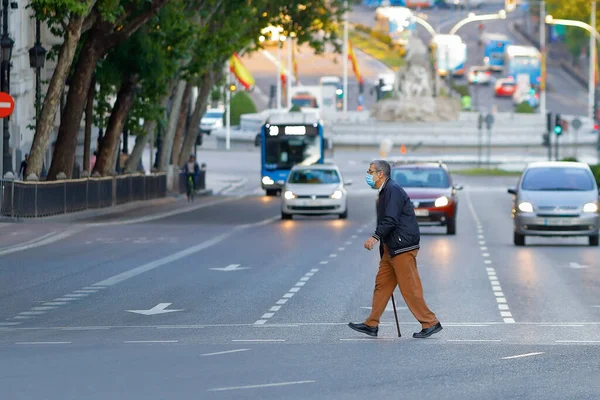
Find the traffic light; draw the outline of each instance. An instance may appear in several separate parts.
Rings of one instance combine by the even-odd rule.
[[[550,137],[548,133],[544,134],[543,133],[542,139],[543,137],[543,143],[542,143],[544,147],[549,147],[550,145]]]
[[[552,114],[553,113],[549,112],[547,114],[547,132],[551,132],[552,130]]]
[[[558,136],[562,135],[563,132],[563,128],[561,122],[560,115],[556,113],[555,120],[554,133]]]
[[[235,92],[236,90],[236,86],[233,82],[231,85],[230,83],[229,89],[231,92]]]
[[[514,11],[516,8],[516,0],[505,0],[505,11],[510,12],[510,11]]]

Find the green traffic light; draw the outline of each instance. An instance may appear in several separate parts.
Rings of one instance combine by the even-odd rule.
[[[562,127],[560,126],[555,126],[554,129],[554,133],[557,135],[561,135],[562,133]]]

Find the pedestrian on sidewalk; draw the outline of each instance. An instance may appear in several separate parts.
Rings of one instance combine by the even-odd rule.
[[[417,254],[420,248],[420,233],[413,206],[408,195],[394,180],[390,179],[391,168],[388,162],[381,160],[375,160],[370,164],[366,177],[366,184],[379,191],[377,202],[377,226],[374,234],[364,244],[365,249],[372,250],[378,241],[381,258],[374,288],[371,314],[363,323],[349,323],[349,327],[359,332],[372,336],[377,336],[380,319],[397,284],[409,309],[413,315],[422,325],[422,330],[413,334],[413,338],[426,338],[442,330],[442,326],[436,316],[428,307],[423,296],[423,291],[417,267]]]

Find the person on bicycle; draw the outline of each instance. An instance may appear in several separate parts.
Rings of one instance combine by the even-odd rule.
[[[186,182],[189,182],[190,178],[192,179],[192,183],[194,187],[198,176],[200,171],[200,167],[196,161],[194,155],[190,155],[188,160],[184,166],[183,173],[186,179]],[[188,187],[188,199],[190,196],[190,188],[193,192],[194,189]]]

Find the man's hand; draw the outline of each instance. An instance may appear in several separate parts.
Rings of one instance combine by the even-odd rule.
[[[371,237],[364,243],[364,247],[369,250],[372,250],[373,248],[377,243],[378,242],[376,238]]]

